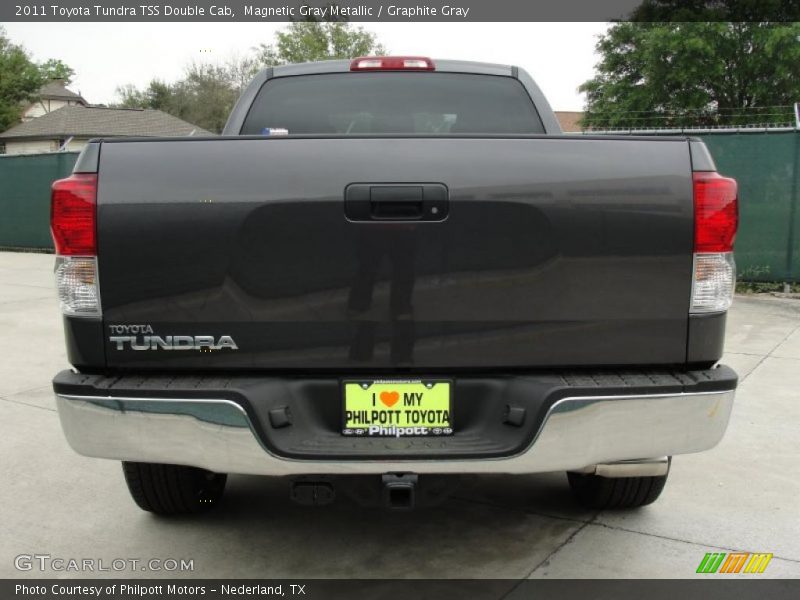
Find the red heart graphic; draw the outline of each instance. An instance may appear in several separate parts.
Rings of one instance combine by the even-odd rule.
[[[380,401],[388,407],[392,407],[399,399],[399,393],[396,391],[384,391],[380,393]]]

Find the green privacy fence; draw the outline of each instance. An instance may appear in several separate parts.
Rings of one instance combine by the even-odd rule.
[[[0,155],[0,229],[0,247],[13,248],[47,249],[52,250],[53,246],[49,230],[50,186],[54,180],[67,176],[71,171],[78,155],[75,151],[30,155]]]
[[[770,131],[759,133],[705,133],[700,135],[712,154],[721,173],[736,178],[739,184],[740,227],[737,236],[735,250],[738,278],[743,281],[777,281],[800,282],[800,187],[800,131]]]
[[[767,281],[800,282],[800,175],[800,131],[788,127],[769,129],[761,127],[732,129],[689,129],[675,130],[663,129],[590,131],[586,134],[643,135],[680,135],[702,138],[715,160],[719,173],[737,179],[739,186],[740,225],[735,245],[738,281]]]
[[[736,258],[740,281],[783,281],[800,282],[800,181],[800,132],[791,130],[763,130],[755,132],[746,130],[734,131],[677,132],[702,138],[714,157],[720,172],[738,179],[740,190],[740,228],[736,244]],[[33,248],[52,248],[49,232],[49,191],[51,182],[70,173],[77,153],[50,153],[24,156],[0,156],[0,247]],[[653,134],[676,133],[648,131]]]

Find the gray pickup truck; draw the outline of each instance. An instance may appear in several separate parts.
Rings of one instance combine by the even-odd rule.
[[[544,96],[529,76],[518,67],[407,57],[371,57],[268,68],[242,94],[221,137],[94,140],[83,150],[70,177],[53,183],[51,226],[57,254],[55,271],[70,364],[53,379],[58,409],[66,440],[81,455],[120,460],[130,492],[140,508],[160,514],[198,512],[220,502],[228,473],[288,477],[293,499],[310,505],[330,502],[342,487],[357,488],[363,500],[402,509],[433,500],[456,474],[566,472],[577,501],[595,508],[629,508],[652,503],[663,489],[673,456],[707,450],[720,441],[729,421],[738,376],[719,362],[735,276],[732,248],[738,221],[736,181],[720,176],[703,142],[686,137],[564,136]]]

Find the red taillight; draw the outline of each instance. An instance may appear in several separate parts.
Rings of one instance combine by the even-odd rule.
[[[734,179],[724,177],[715,172],[693,172],[695,231],[694,251],[698,253],[707,252],[732,252],[734,239],[738,228],[738,209],[737,184]]]
[[[375,57],[362,57],[354,59],[351,63],[350,68],[351,71],[399,70],[431,71],[435,70],[435,66],[432,60],[426,57],[406,56],[389,57],[383,56],[377,56]]]
[[[63,256],[96,256],[96,206],[97,174],[74,174],[67,178],[55,181],[52,185],[51,206],[51,231],[55,246],[56,253]]]

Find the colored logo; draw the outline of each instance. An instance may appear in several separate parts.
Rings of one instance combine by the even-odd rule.
[[[737,574],[741,573],[750,574],[759,574],[764,572],[767,566],[773,557],[773,553],[759,553],[736,552],[732,553],[706,553],[695,572],[706,574]]]
[[[399,392],[395,391],[382,391],[380,394],[380,399],[382,403],[388,407],[391,407],[400,399]]]

